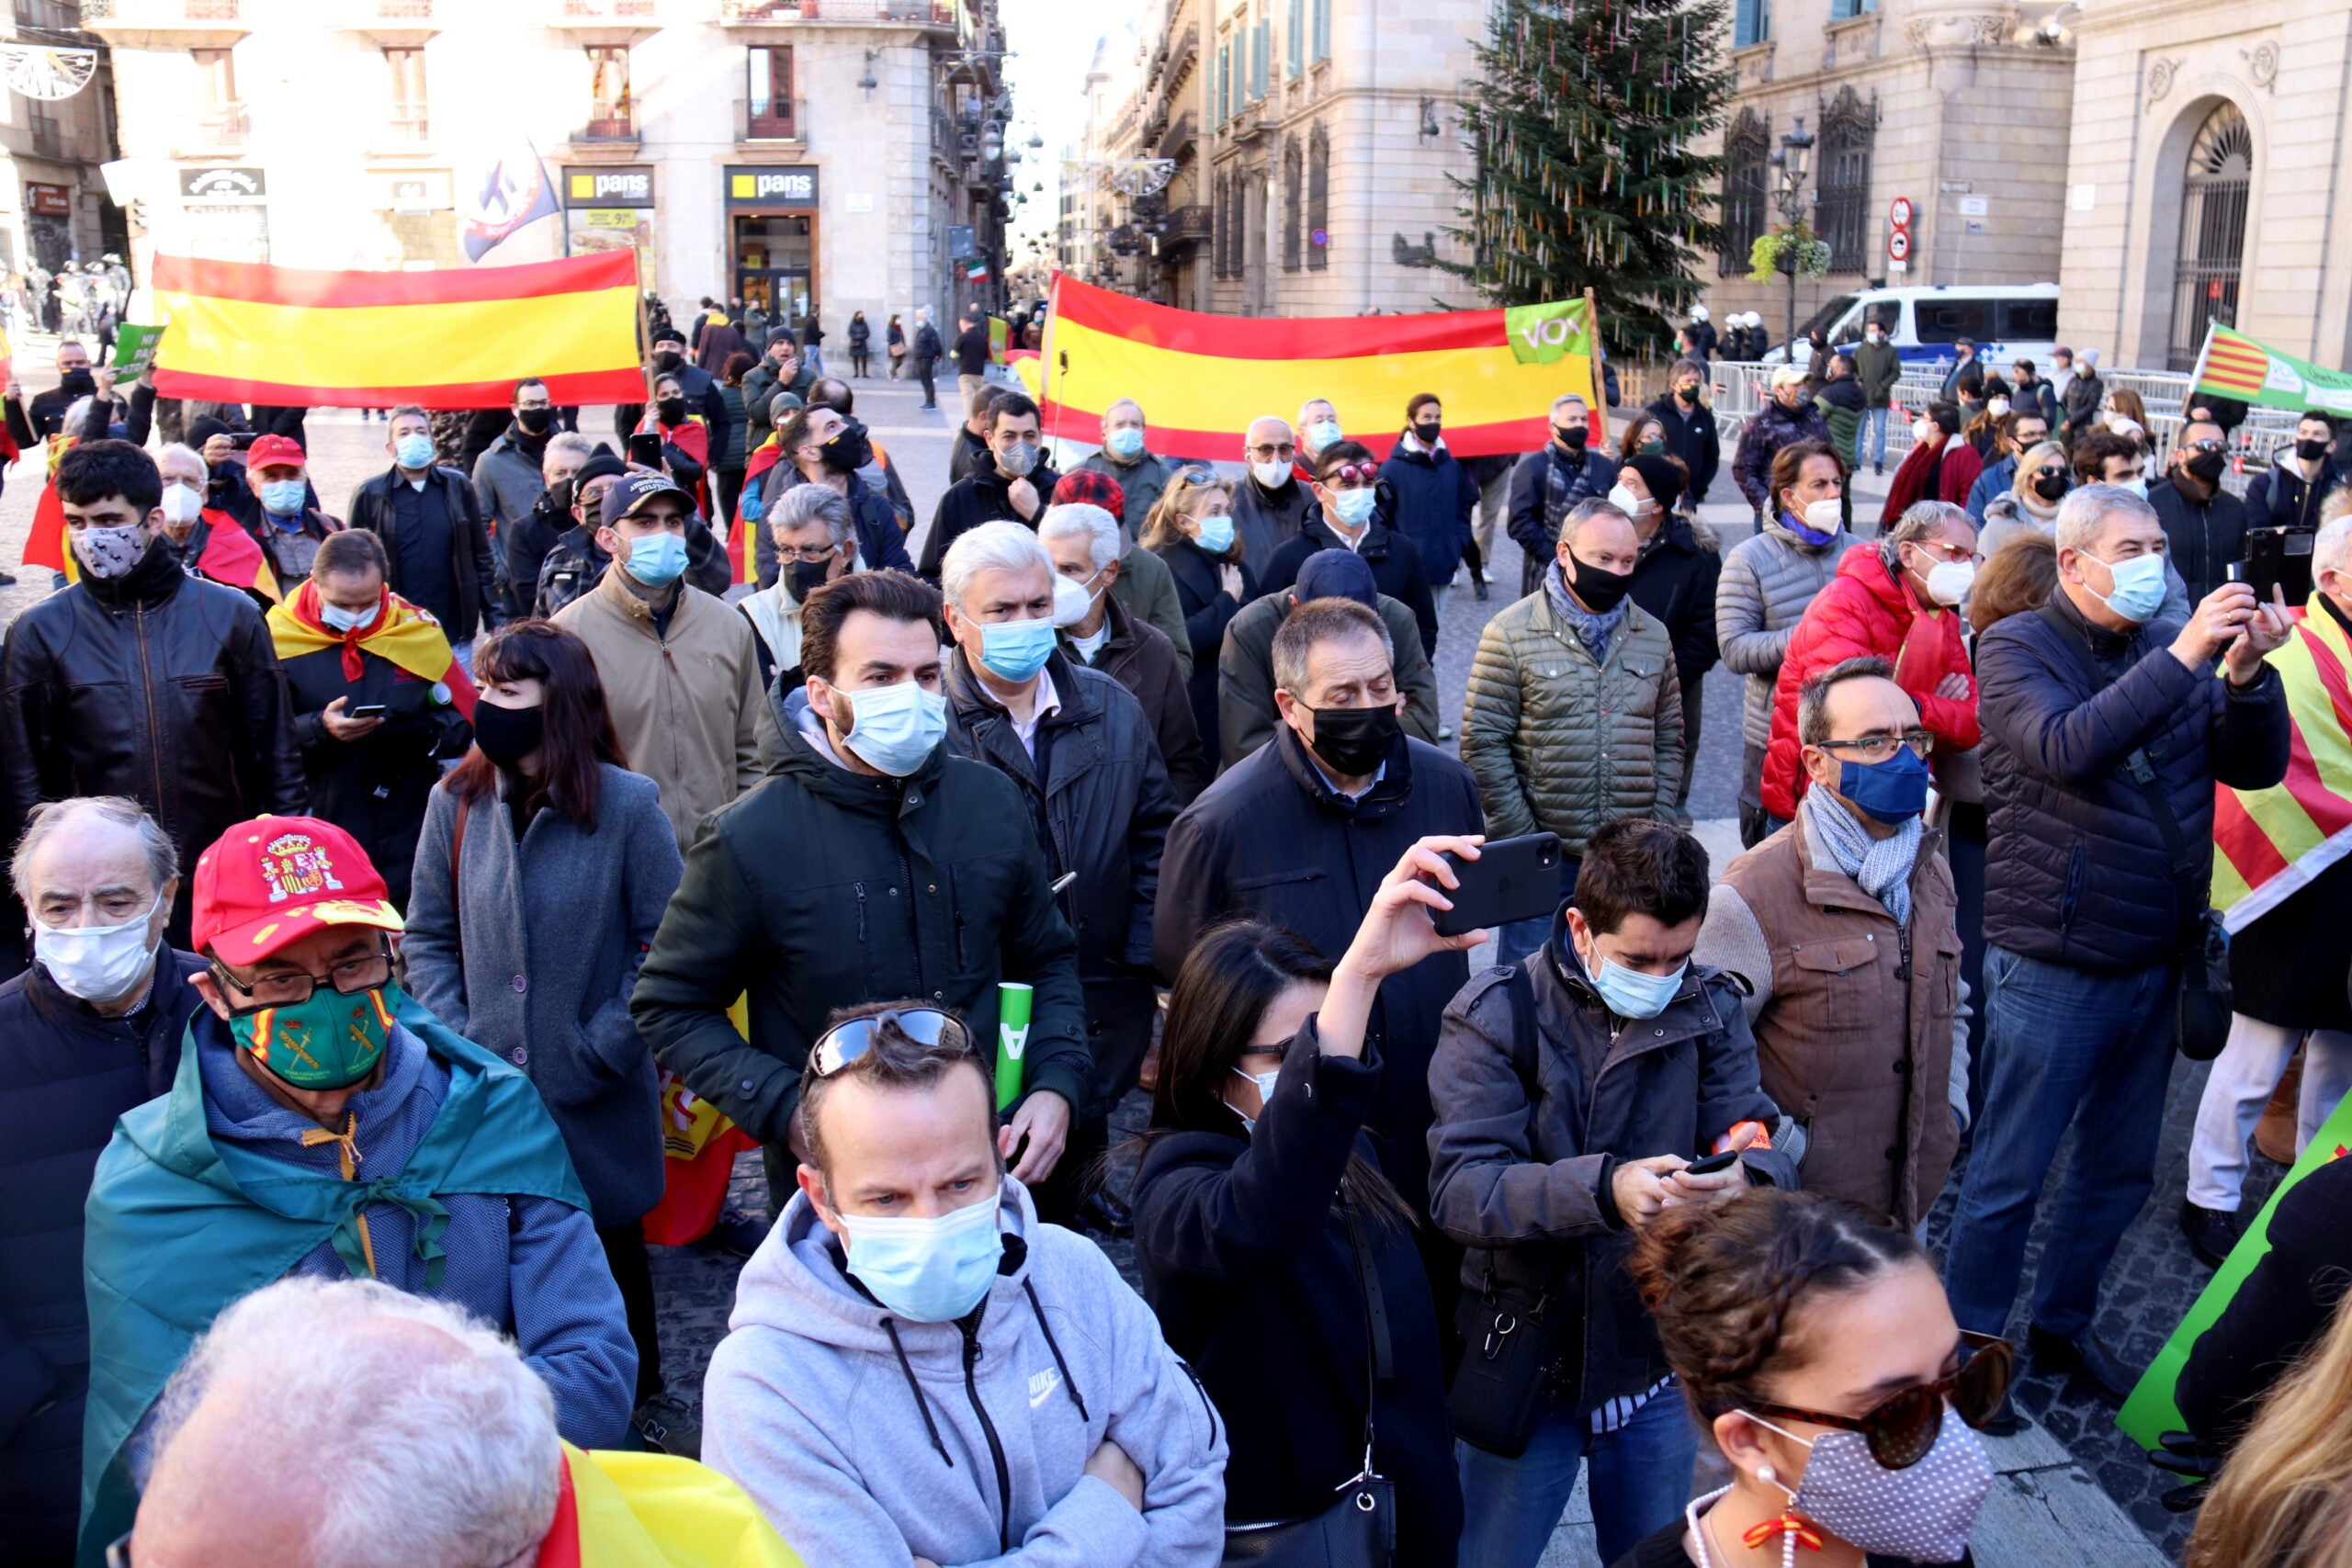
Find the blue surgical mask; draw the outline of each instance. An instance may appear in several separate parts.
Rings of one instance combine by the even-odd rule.
[[[1114,457],[1123,460],[1132,460],[1143,451],[1145,443],[1145,432],[1139,427],[1123,427],[1109,434],[1105,438],[1104,448]]]
[[[1374,487],[1365,486],[1334,492],[1333,502],[1338,521],[1351,530],[1360,529],[1368,524],[1377,505],[1377,494]]]
[[[998,1198],[994,1195],[935,1217],[875,1217],[838,1214],[847,1235],[847,1271],[888,1311],[910,1322],[950,1323],[964,1317],[980,1304],[997,1276],[1004,1245],[997,1224]]]
[[[1668,976],[1654,976],[1612,964],[1595,947],[1587,974],[1596,992],[1615,1015],[1628,1020],[1654,1018],[1662,1011],[1680,989],[1688,968],[1687,962]]]
[[[1931,772],[1927,761],[1907,745],[1900,747],[1893,757],[1876,763],[1862,763],[1841,759],[1838,793],[1873,819],[1895,827],[1921,814],[1925,807]]]
[[[1335,421],[1325,420],[1307,426],[1306,434],[1310,444],[1317,453],[1343,439],[1341,428]]]
[[[322,621],[331,629],[340,633],[348,633],[374,621],[381,605],[370,607],[363,611],[353,611],[330,603],[322,603],[321,607]]]
[[[265,482],[260,488],[260,501],[266,512],[279,517],[290,517],[299,514],[303,507],[307,489],[306,480],[300,479]]]
[[[411,470],[421,470],[430,466],[434,454],[434,445],[429,434],[413,433],[398,438],[394,445],[395,460],[401,468]]]
[[[1235,536],[1233,521],[1228,514],[1219,514],[1197,519],[1197,542],[1202,548],[1213,554],[1222,555],[1232,547]]]
[[[2114,562],[2104,562],[2112,576],[2112,592],[2109,595],[2095,595],[2115,614],[2135,623],[2143,624],[2153,619],[2163,605],[2166,591],[2165,558],[2157,554],[2147,554]]]
[[[1042,671],[1057,643],[1057,629],[1051,617],[986,624],[982,626],[982,650],[979,661],[989,672],[1007,682],[1026,682]]]
[[[625,569],[630,577],[648,587],[662,588],[678,581],[688,565],[688,549],[682,535],[666,532],[630,540]]]
[[[887,686],[868,688],[849,693],[854,722],[842,743],[869,765],[892,777],[904,777],[915,772],[945,735],[945,700],[942,694],[924,690],[917,682],[910,680]]]

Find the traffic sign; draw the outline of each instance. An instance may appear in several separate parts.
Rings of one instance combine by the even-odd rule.
[[[1890,221],[1897,230],[1907,229],[1914,214],[1913,202],[1906,197],[1897,197],[1892,203],[1889,214]]]
[[[1887,242],[1887,253],[1891,261],[1898,264],[1906,263],[1911,254],[1912,243],[1910,235],[1906,229],[1897,228],[1890,232]]]

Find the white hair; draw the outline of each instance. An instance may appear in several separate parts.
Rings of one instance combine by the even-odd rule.
[[[1566,404],[1572,401],[1589,409],[1590,403],[1589,398],[1582,392],[1569,391],[1556,396],[1549,406],[1549,412],[1555,412]]]
[[[1139,402],[1130,397],[1120,397],[1107,406],[1103,412],[1102,420],[1106,429],[1112,415],[1123,408],[1132,409],[1138,420],[1148,424],[1148,419]]]
[[[141,848],[155,892],[179,875],[179,858],[175,843],[136,801],[121,795],[93,795],[43,803],[32,808],[10,864],[10,878],[20,903],[31,906],[36,890],[29,886],[29,870],[38,852],[50,836],[75,827],[88,817],[135,834]]]
[[[288,1278],[244,1297],[218,1317],[169,1382],[155,1409],[150,1479],[175,1457],[172,1450],[196,1410],[219,1399],[231,1418],[204,1425],[202,1438],[227,1451],[202,1455],[197,1478],[259,1470],[315,1497],[316,1517],[306,1561],[319,1568],[470,1568],[515,1561],[537,1544],[553,1522],[563,1462],[549,1390],[503,1336],[450,1304],[408,1294],[372,1280]]]
[[[961,610],[973,578],[984,571],[1019,572],[1035,566],[1050,578],[1056,573],[1053,559],[1035,533],[1021,524],[1001,521],[980,525],[956,538],[948,547],[942,568],[941,585],[945,601]]]
[[[2120,514],[2152,522],[2160,521],[2151,503],[2132,491],[2117,485],[2098,483],[2079,486],[2067,493],[2059,507],[2055,525],[2056,547],[2087,552],[2094,547],[2108,520]]]
[[[778,532],[797,530],[817,521],[825,524],[830,542],[837,547],[848,538],[854,522],[847,496],[822,484],[802,483],[790,488],[778,500],[766,519],[771,529]]]
[[[1120,524],[1107,510],[1096,504],[1074,502],[1050,505],[1043,514],[1036,535],[1041,542],[1083,536],[1090,539],[1090,562],[1098,572],[1122,556]]]
[[[2321,526],[2313,538],[2311,569],[2314,578],[2323,570],[2333,570],[2344,574],[2352,564],[2352,515],[2339,514]]]
[[[548,439],[543,451],[543,467],[547,457],[560,452],[578,455],[584,459],[594,454],[595,447],[590,437],[577,431],[559,431]]]
[[[156,458],[158,469],[162,470],[165,459],[177,455],[193,463],[200,472],[209,472],[209,467],[199,451],[185,443],[170,443],[164,446],[157,454]]]

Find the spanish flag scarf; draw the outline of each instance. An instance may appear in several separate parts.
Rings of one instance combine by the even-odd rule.
[[[470,722],[478,695],[469,677],[455,659],[447,637],[432,616],[386,589],[375,619],[346,633],[327,626],[316,582],[306,580],[292,598],[269,609],[267,620],[278,659],[283,661],[332,646],[341,648],[343,673],[347,680],[357,681],[363,672],[362,652],[373,653],[422,680],[446,686],[452,705]]]

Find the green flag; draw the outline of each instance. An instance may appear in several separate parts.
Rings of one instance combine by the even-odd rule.
[[[164,327],[124,323],[118,326],[113,367],[128,373],[122,379],[131,379],[144,375],[153,363],[157,344],[164,331]]]
[[[2352,415],[2352,373],[2332,369],[2282,353],[2219,322],[2211,323],[2192,379],[2195,392],[2291,411],[2320,409],[2340,415]]]
[[[1505,308],[1504,316],[1506,334],[1516,361],[1524,364],[1550,364],[1571,355],[1589,355],[1592,352],[1583,300],[1566,300]]]

